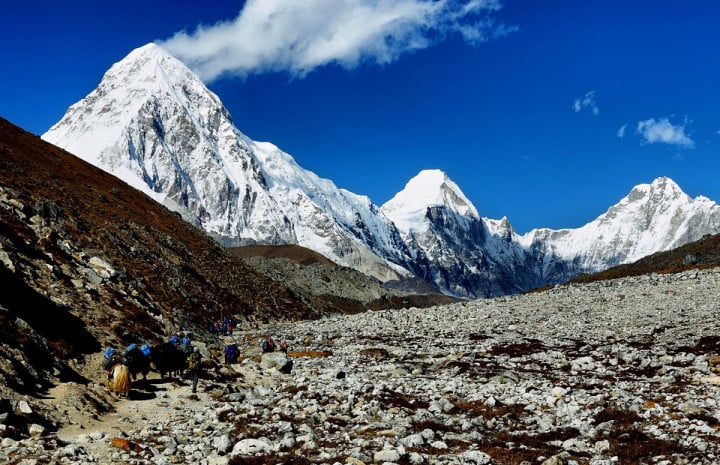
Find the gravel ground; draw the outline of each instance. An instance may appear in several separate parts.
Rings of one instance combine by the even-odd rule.
[[[213,351],[204,345],[207,373],[196,396],[190,392],[187,380],[158,380],[137,385],[130,400],[108,399],[107,412],[94,405],[95,419],[80,408],[92,391],[105,400],[101,385],[90,386],[68,407],[61,392],[47,402],[69,413],[67,425],[57,433],[42,431],[39,424],[28,439],[13,438],[11,426],[4,429],[0,462],[27,465],[35,463],[220,464],[344,463],[357,464],[561,464],[594,465],[627,464],[720,464],[720,370],[718,303],[720,299],[720,272],[693,272],[672,275],[652,275],[583,285],[559,286],[546,292],[421,309],[412,308],[324,318],[317,321],[271,325],[249,331],[236,331],[232,339],[242,344],[240,363],[229,366],[212,359]],[[260,354],[259,345],[264,336],[290,342],[290,353]]]

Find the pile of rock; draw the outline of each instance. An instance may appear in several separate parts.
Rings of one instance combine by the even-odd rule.
[[[241,363],[210,373],[198,398],[191,396],[187,384],[157,396],[140,414],[142,422],[130,422],[120,435],[92,429],[61,441],[49,433],[20,441],[3,439],[0,462],[31,464],[29,450],[39,454],[36,463],[111,463],[156,464],[175,463],[224,464],[232,463],[545,464],[609,465],[614,464],[712,464],[720,462],[720,388],[718,346],[720,331],[717,309],[720,295],[720,272],[708,271],[668,275],[655,275],[576,286],[561,286],[543,293],[460,303],[443,307],[373,312],[263,328],[260,332],[236,334],[235,339],[248,340],[271,335],[291,342],[289,354],[261,355],[257,346],[246,347]]]

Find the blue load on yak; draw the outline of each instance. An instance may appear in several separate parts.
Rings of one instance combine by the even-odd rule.
[[[149,356],[151,352],[150,346],[146,345],[148,344],[143,344],[141,347],[141,351],[142,351],[144,355]]]

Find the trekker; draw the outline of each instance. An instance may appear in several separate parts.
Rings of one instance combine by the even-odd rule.
[[[237,363],[237,360],[239,356],[239,350],[238,343],[232,343],[228,345],[225,351],[225,364],[233,364]]]
[[[202,358],[198,347],[194,347],[192,352],[188,358],[188,370],[190,375],[192,379],[192,392],[196,394],[197,386],[201,369],[201,360]]]
[[[280,345],[280,348],[281,352],[286,353],[288,352],[289,346],[287,342],[283,340]]]
[[[275,350],[275,344],[274,340],[272,338],[265,340],[262,344],[262,352],[265,353],[274,352]]]
[[[103,368],[106,372],[108,381],[112,380],[113,366],[121,362],[121,357],[117,353],[116,349],[110,347],[105,350],[104,355],[105,360],[103,364]]]

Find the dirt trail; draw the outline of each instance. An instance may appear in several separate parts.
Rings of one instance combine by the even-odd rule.
[[[120,397],[107,391],[103,392],[113,409],[103,414],[93,414],[81,394],[83,387],[73,383],[62,383],[50,389],[46,398],[47,405],[59,407],[64,415],[63,424],[57,433],[58,438],[69,443],[82,443],[87,452],[97,457],[107,456],[110,452],[110,442],[113,438],[126,437],[129,432],[143,430],[148,424],[155,423],[159,420],[174,418],[180,415],[187,415],[191,412],[207,408],[209,397],[202,390],[202,380],[196,394],[191,393],[191,386],[188,380],[169,379],[161,380],[159,374],[149,373],[147,381],[136,381],[128,398]]]

